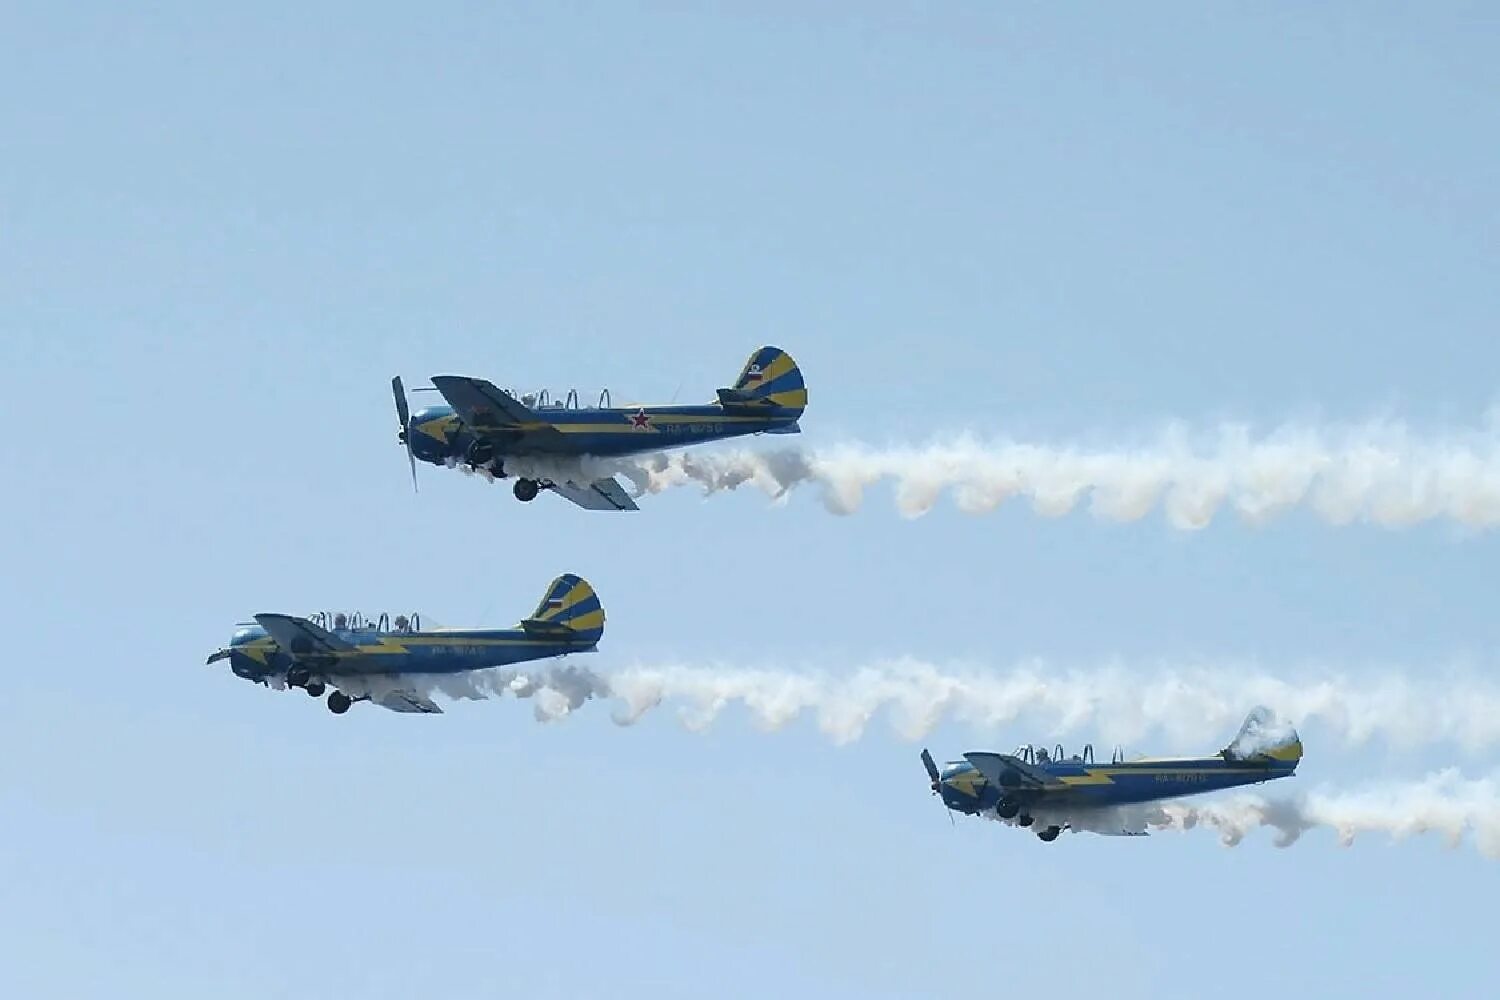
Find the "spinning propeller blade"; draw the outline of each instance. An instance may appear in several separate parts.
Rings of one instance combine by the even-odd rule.
[[[941,782],[940,773],[929,751],[925,747],[921,754],[921,759],[925,769],[930,779],[930,786],[934,792],[938,791]]]
[[[415,459],[409,433],[409,423],[410,413],[402,381],[399,375],[392,379],[391,384],[400,423],[399,440],[405,445],[412,477],[414,492],[418,492]]]

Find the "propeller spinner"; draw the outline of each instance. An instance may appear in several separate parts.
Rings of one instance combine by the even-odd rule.
[[[410,415],[403,384],[399,375],[392,379],[391,384],[396,406],[400,427],[398,438],[405,446],[410,466],[414,492],[418,492],[415,458],[408,431]]]

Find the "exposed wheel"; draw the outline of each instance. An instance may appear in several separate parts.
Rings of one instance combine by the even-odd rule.
[[[1034,817],[1028,814],[1018,816],[1017,821],[1018,825],[1025,827],[1030,827],[1034,821]]]
[[[1037,836],[1044,842],[1050,842],[1056,840],[1061,831],[1058,826],[1053,825],[1038,831]]]
[[[304,688],[311,697],[317,698],[322,697],[326,689],[323,682],[314,680],[304,685]]]
[[[540,487],[536,480],[521,478],[516,481],[513,487],[513,492],[516,498],[524,503],[532,500],[538,495]]]
[[[343,692],[336,690],[328,694],[327,703],[329,710],[335,714],[343,714],[349,710],[353,703],[351,698]]]
[[[286,683],[291,687],[304,687],[311,679],[311,675],[309,670],[304,667],[294,667],[288,670],[286,677]]]

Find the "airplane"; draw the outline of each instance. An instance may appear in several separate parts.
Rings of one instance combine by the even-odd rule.
[[[1297,732],[1268,708],[1258,707],[1250,713],[1233,741],[1212,757],[1148,758],[1126,761],[1118,748],[1110,765],[1095,765],[1091,746],[1066,759],[1060,746],[1052,753],[1026,745],[1009,755],[989,752],[966,752],[963,762],[949,762],[941,772],[927,749],[920,754],[933,791],[950,811],[994,819],[1033,830],[1043,842],[1055,841],[1063,829],[1121,836],[1144,836],[1148,811],[1143,804],[1293,776],[1304,751]]]
[[[208,656],[207,664],[227,659],[233,674],[269,687],[302,689],[317,699],[327,690],[327,708],[335,714],[345,714],[355,702],[370,701],[398,713],[441,713],[441,709],[412,684],[409,674],[454,674],[597,649],[606,618],[598,597],[587,581],[568,573],[553,580],[532,615],[510,629],[421,629],[420,616],[384,615],[373,621],[356,614],[321,612],[309,618],[273,613],[255,614],[255,624],[242,624],[233,634],[229,645]]]
[[[732,387],[717,389],[717,401],[708,404],[611,407],[608,389],[601,393],[597,406],[580,407],[576,390],[554,401],[545,392],[517,396],[481,378],[447,375],[433,376],[434,390],[447,402],[411,412],[400,376],[391,379],[400,427],[397,439],[406,447],[415,490],[417,461],[479,472],[491,478],[514,477],[513,494],[527,503],[547,488],[586,510],[638,510],[637,505],[613,476],[588,471],[589,460],[617,458],[752,434],[795,434],[808,397],[801,372],[791,357],[779,348],[764,346],[752,353]]]

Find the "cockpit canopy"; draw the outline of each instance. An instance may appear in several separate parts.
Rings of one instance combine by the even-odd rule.
[[[1085,744],[1080,752],[1067,756],[1061,744],[1057,744],[1049,751],[1046,747],[1023,744],[1015,750],[1013,756],[1027,764],[1038,765],[1053,763],[1072,763],[1090,765],[1094,763],[1094,752],[1091,744]],[[1122,747],[1115,746],[1112,757],[1112,763],[1121,763],[1124,758]]]
[[[308,616],[308,620],[321,628],[332,631],[364,631],[408,633],[421,631],[421,622],[419,613],[401,614],[381,613],[371,618],[360,612],[338,612],[320,611]]]
[[[568,410],[589,409],[606,409],[611,407],[610,391],[606,388],[601,391],[596,404],[592,406],[580,406],[579,395],[577,389],[569,389],[562,397],[555,400],[551,398],[548,390],[543,389],[518,396],[510,389],[503,390],[529,408],[537,410],[551,410],[564,409]]]

